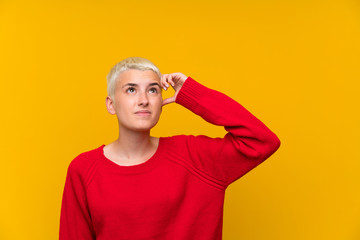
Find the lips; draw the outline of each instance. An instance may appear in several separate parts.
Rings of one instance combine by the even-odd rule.
[[[143,110],[135,112],[136,115],[143,116],[148,116],[152,113],[150,111],[146,110]]]
[[[150,113],[150,111],[146,110],[143,110],[135,112],[136,113]]]

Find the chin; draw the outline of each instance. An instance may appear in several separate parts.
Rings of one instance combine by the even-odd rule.
[[[156,121],[155,123],[151,124],[147,124],[135,126],[132,126],[131,129],[135,131],[148,131],[152,129],[157,123]]]

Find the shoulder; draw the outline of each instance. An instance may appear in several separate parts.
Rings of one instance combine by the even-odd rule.
[[[86,174],[91,167],[99,158],[101,149],[102,149],[102,146],[101,146],[82,152],[75,156],[69,164],[68,167],[68,172],[71,173],[76,173],[82,175]]]
[[[212,138],[208,136],[204,135],[180,134],[182,135],[177,135],[171,136],[166,139],[167,145],[166,143],[167,147],[166,148],[172,150],[170,151],[178,152],[182,152],[182,153],[194,151],[194,149],[200,148],[204,146],[206,146],[213,141],[218,139],[220,138]]]
[[[188,135],[182,134],[180,135],[176,135],[165,137],[163,138],[165,138],[167,143],[168,143],[169,147],[174,145],[175,144],[183,144],[192,136],[194,135]]]
[[[194,140],[212,139],[219,139],[217,138],[213,138],[209,136],[200,134],[200,135],[185,134],[181,134],[179,135],[175,135],[167,137],[166,136],[167,141],[174,143],[183,143],[190,142]]]
[[[198,135],[186,134],[182,134],[180,135],[176,135],[168,137],[167,136],[168,141],[170,141],[174,143],[185,143],[194,141],[209,140],[215,139],[219,139],[219,137],[215,138],[205,135],[202,134]]]

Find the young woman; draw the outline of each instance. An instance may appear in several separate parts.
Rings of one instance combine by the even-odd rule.
[[[113,142],[82,153],[73,159],[69,165],[63,194],[60,221],[60,240],[74,239],[125,240],[218,240],[222,239],[223,207],[225,190],[228,186],[271,156],[280,147],[280,139],[258,119],[241,105],[226,95],[203,85],[182,73],[161,74],[158,68],[149,60],[138,57],[131,57],[121,61],[112,68],[107,77],[108,93],[106,100],[107,111],[111,114],[116,114],[119,127],[119,138]],[[179,135],[157,138],[150,135],[150,131],[158,122],[163,106],[174,102],[181,105],[214,125],[223,126],[228,133],[222,138],[213,138],[203,135]],[[166,90],[171,86],[175,91],[174,97],[162,100],[162,88]],[[175,124],[180,125],[181,120]]]

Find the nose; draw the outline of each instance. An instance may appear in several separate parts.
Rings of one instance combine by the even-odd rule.
[[[143,106],[147,106],[149,102],[148,99],[147,93],[142,92],[140,93],[139,94],[138,104]]]

